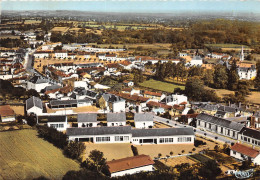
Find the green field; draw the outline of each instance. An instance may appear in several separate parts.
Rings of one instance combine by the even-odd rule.
[[[249,47],[245,45],[233,44],[206,44],[204,45],[208,47],[219,48],[241,48],[243,46],[245,48],[249,48]]]
[[[205,164],[207,161],[212,160],[210,158],[202,154],[193,154],[195,155],[191,155],[187,157],[193,160],[201,162],[203,164]]]
[[[29,129],[30,130],[21,130],[5,132],[0,132],[0,179],[31,179],[36,178],[40,176],[44,176],[51,179],[61,179],[66,172],[70,170],[79,170],[80,168],[78,163],[72,160],[67,158],[63,155],[61,150],[53,146],[53,145],[42,139],[37,137],[37,131]]]
[[[185,88],[185,86],[176,85],[171,83],[168,83],[164,82],[151,79],[147,81],[143,81],[145,82],[138,84],[141,86],[149,88],[156,90],[164,91],[167,92],[171,92],[171,93],[173,92],[175,88],[181,88],[183,91]]]

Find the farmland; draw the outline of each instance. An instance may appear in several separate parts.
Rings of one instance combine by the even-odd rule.
[[[182,90],[186,87],[178,85],[177,85],[170,83],[163,82],[151,79],[142,83],[140,83],[141,86],[149,88],[156,90],[168,92],[172,93],[173,92],[175,88],[181,88]]]
[[[0,179],[31,179],[36,178],[40,176],[44,176],[51,179],[62,179],[63,175],[68,171],[73,170],[80,170],[79,164],[72,160],[65,157],[62,153],[62,151],[55,147],[51,144],[37,137],[37,132],[34,130],[16,130],[18,131],[1,132],[0,137],[0,175]]]

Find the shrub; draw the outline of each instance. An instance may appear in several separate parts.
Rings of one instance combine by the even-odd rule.
[[[138,155],[138,151],[136,147],[132,145],[131,146],[132,151],[135,157],[136,156]]]

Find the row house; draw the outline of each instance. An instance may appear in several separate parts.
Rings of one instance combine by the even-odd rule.
[[[241,131],[239,135],[239,140],[242,142],[256,146],[260,146],[260,131],[258,130],[253,129],[244,127]]]
[[[194,144],[195,137],[194,132],[192,128],[165,128],[143,129],[134,129],[129,126],[103,126],[101,127],[75,128],[68,128],[66,132],[69,140],[72,141],[87,141],[95,143],[130,143],[138,145],[145,144]]]
[[[59,50],[61,51],[56,51],[55,50],[54,55],[56,58],[60,58],[63,59],[68,58],[68,52],[64,50]]]
[[[52,51],[37,51],[34,53],[34,57],[37,58],[41,59],[48,58],[50,57],[50,53],[52,53]]]
[[[196,122],[197,128],[198,128],[213,132],[221,135],[229,137],[233,139],[239,139],[239,134],[242,129],[243,129],[244,125],[228,120],[217,117],[202,113],[197,116],[197,124]]]

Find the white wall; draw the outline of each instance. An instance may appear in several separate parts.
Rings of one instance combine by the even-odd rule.
[[[35,106],[27,110],[27,114],[33,113],[37,115],[42,114],[43,110]]]
[[[113,103],[113,112],[125,112],[125,101],[121,101]]]
[[[1,115],[1,118],[2,122],[6,122],[15,121],[15,116],[11,116],[3,117]]]
[[[153,121],[143,121],[141,122],[135,122],[135,127],[137,128],[141,128],[139,129],[144,128],[149,128],[149,126],[153,126]]]
[[[107,126],[125,126],[126,124],[126,122],[107,122]]]
[[[82,127],[82,126],[84,123],[85,127],[97,127],[97,124],[99,123],[95,122],[83,122],[85,123],[79,122],[78,125],[78,127]],[[92,126],[89,125],[92,124]]]
[[[230,156],[231,156],[242,161],[249,158],[247,157],[249,156],[243,155],[241,153],[231,150],[230,151]],[[257,165],[260,165],[260,154],[255,158],[251,158],[252,162]]]
[[[112,173],[111,172],[111,177],[123,176],[127,174],[133,174],[143,171],[153,171],[153,165],[147,165],[149,166],[137,167],[139,168],[130,169],[123,171]]]
[[[31,82],[29,82],[28,81],[27,86],[28,91],[30,89],[34,89],[38,92],[39,92],[46,87],[49,86],[49,83],[45,83],[35,84]]]
[[[53,124],[54,125],[58,125],[58,126],[59,127],[54,127],[56,129],[59,131],[65,131],[67,128],[68,127],[70,126],[66,123],[68,122],[47,122],[47,126],[50,127],[52,126],[53,128]],[[59,125],[63,125],[63,127],[60,127]]]

